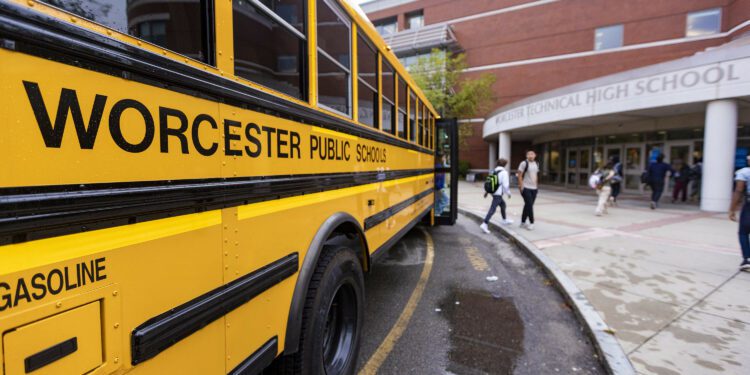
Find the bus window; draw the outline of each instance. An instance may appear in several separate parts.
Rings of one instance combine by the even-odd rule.
[[[406,139],[406,132],[405,127],[408,122],[407,105],[407,97],[408,99],[407,87],[403,79],[399,76],[398,81],[398,124],[397,133],[400,138]]]
[[[235,71],[236,75],[299,99],[306,100],[304,80],[306,69],[306,39],[303,24],[298,18],[303,18],[303,1],[263,1],[274,7],[270,9],[258,1],[248,0],[233,0],[233,28]],[[284,14],[275,18],[272,13]]]
[[[189,2],[147,2],[112,0],[85,0],[71,1],[49,0],[38,0],[44,3],[54,6],[122,33],[133,36],[191,58],[209,64],[213,64],[213,53],[209,47],[212,43],[213,30],[208,23],[214,18],[210,11],[213,7],[208,0]]]
[[[392,67],[385,58],[381,58],[381,86],[383,103],[382,116],[382,130],[389,133],[394,134],[395,130],[394,123],[396,110],[395,105],[394,71]]]
[[[324,0],[317,0],[317,8],[318,78],[318,100],[320,105],[346,115],[350,116],[350,94],[351,90],[350,71],[351,50],[349,21],[337,7]]]
[[[418,143],[420,146],[424,146],[425,142],[424,141],[425,132],[424,131],[424,123],[425,115],[424,117],[425,109],[423,103],[420,102],[417,115],[418,117]]]
[[[417,137],[416,125],[417,117],[416,112],[417,114],[417,104],[416,97],[411,89],[410,91],[409,112],[409,140],[416,143]]]
[[[357,55],[358,79],[358,117],[360,122],[371,127],[377,127],[377,115],[379,111],[377,107],[378,100],[377,85],[377,53],[368,41],[362,35],[358,35]]]

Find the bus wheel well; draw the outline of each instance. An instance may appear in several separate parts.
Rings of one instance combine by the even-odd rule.
[[[354,251],[358,258],[364,272],[368,272],[370,265],[369,252],[368,252],[366,240],[363,233],[357,225],[351,222],[344,222],[333,230],[324,243],[324,245],[341,245],[346,246]]]
[[[314,236],[300,266],[299,271],[290,306],[284,345],[284,355],[289,355],[298,352],[303,308],[311,278],[324,249],[333,246],[345,246],[353,250],[360,262],[363,271],[368,272],[370,265],[369,252],[364,232],[359,222],[352,216],[344,212],[339,212],[330,216],[320,227]]]

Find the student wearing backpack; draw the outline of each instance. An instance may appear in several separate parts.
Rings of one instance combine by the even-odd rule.
[[[656,159],[656,161],[650,163],[646,172],[648,183],[652,190],[652,194],[650,208],[653,209],[657,208],[660,199],[664,190],[667,173],[672,176],[676,173],[670,164],[664,162],[664,154],[659,154]]]
[[[594,185],[591,187],[595,188],[598,196],[598,202],[595,211],[595,216],[600,216],[603,214],[607,214],[607,204],[612,191],[612,187],[613,179],[616,174],[614,168],[613,160],[609,160],[607,164],[597,170],[592,177],[592,181],[589,181]]]
[[[739,267],[742,270],[750,270],[750,167],[745,167],[735,172],[735,189],[729,213],[729,219],[733,221],[737,221],[736,212],[741,205],[741,213],[739,219],[739,240],[742,252],[742,261]],[[748,156],[747,160],[750,165],[750,156]]]
[[[495,213],[499,205],[502,218],[502,224],[509,225],[514,221],[506,218],[506,204],[502,196],[507,194],[509,200],[511,195],[509,187],[510,183],[509,173],[505,168],[508,162],[506,159],[500,158],[502,159],[497,160],[497,166],[494,171],[493,175],[489,176],[488,180],[485,184],[485,198],[488,194],[492,194],[493,199],[489,210],[483,222],[480,226],[481,230],[489,234],[488,224],[491,218]]]
[[[623,179],[623,167],[618,156],[614,156],[610,159],[612,163],[614,171],[614,175],[611,180],[611,193],[612,201],[613,205],[617,205],[617,197],[619,196],[621,189],[621,183]]]
[[[519,164],[517,174],[519,189],[524,201],[524,205],[520,227],[524,227],[528,230],[533,230],[534,226],[534,217],[533,206],[537,196],[538,190],[538,179],[539,165],[535,160],[536,154],[532,149],[526,152],[526,159]],[[528,225],[526,222],[527,218],[529,221]]]

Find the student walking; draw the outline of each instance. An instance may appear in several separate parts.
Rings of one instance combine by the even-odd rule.
[[[672,197],[672,203],[675,203],[681,195],[681,201],[686,202],[687,198],[687,194],[689,179],[690,179],[691,169],[686,162],[680,162],[680,167],[674,175],[675,184],[674,185]]]
[[[536,153],[530,149],[526,154],[526,159],[519,164],[517,174],[519,189],[524,201],[524,204],[520,226],[530,230],[534,230],[534,217],[533,206],[537,196],[538,188],[538,180],[539,164],[535,161]],[[525,222],[529,220],[528,224]]]
[[[614,175],[611,180],[611,193],[612,201],[613,205],[617,205],[617,197],[619,196],[621,189],[621,183],[624,177],[623,172],[623,167],[618,156],[614,156],[611,158],[611,162],[613,165]]]
[[[481,230],[489,234],[488,225],[492,216],[494,215],[498,206],[500,207],[500,211],[502,218],[502,224],[509,225],[513,223],[513,220],[507,219],[506,212],[506,204],[503,198],[504,195],[508,195],[509,200],[511,195],[509,185],[510,187],[510,180],[509,173],[506,168],[508,161],[502,158],[497,161],[497,166],[494,171],[498,178],[497,189],[492,194],[492,202],[489,210],[483,222],[480,226]],[[485,197],[487,196],[488,192],[485,192]]]
[[[698,201],[700,196],[701,191],[702,175],[702,158],[697,157],[693,159],[693,165],[691,168],[690,179],[692,182],[692,190],[690,196],[691,201]]]
[[[746,167],[735,172],[735,189],[728,218],[733,221],[737,221],[736,212],[741,204],[742,207],[739,219],[739,240],[742,252],[742,261],[740,265],[740,270],[750,270],[750,167]],[[750,157],[747,157],[748,162],[750,165]]]
[[[658,203],[663,193],[665,185],[665,179],[668,173],[673,176],[675,172],[671,165],[664,162],[664,154],[659,154],[655,162],[650,163],[647,170],[648,185],[652,188],[651,204],[650,205],[651,209],[655,209],[658,205]]]
[[[598,195],[598,202],[595,211],[595,216],[602,216],[602,214],[607,214],[607,206],[612,190],[612,184],[615,173],[613,162],[611,160],[593,174],[599,178],[594,182],[595,188]]]

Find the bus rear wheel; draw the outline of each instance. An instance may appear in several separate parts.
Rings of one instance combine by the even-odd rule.
[[[364,307],[364,279],[361,265],[353,250],[339,245],[338,247],[325,247],[309,285],[303,312],[302,328],[298,353],[284,360],[285,373],[320,375],[354,374],[356,365]]]

